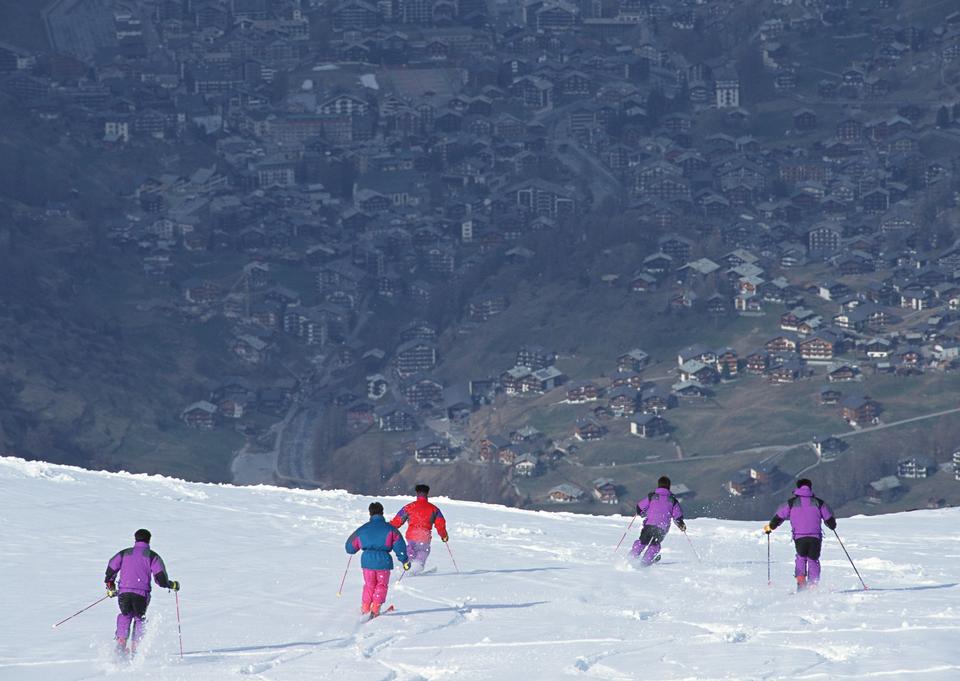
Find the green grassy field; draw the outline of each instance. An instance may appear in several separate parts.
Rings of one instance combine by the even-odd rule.
[[[612,433],[600,441],[581,444],[574,458],[579,463],[587,467],[610,467],[654,461],[665,461],[677,457],[675,445],[664,439],[646,439],[628,434],[627,428],[628,420],[616,420],[606,423]]]
[[[805,446],[791,449],[786,451],[776,458],[776,465],[783,471],[791,476],[816,462],[817,456],[812,447]]]
[[[133,424],[113,457],[115,467],[123,468],[130,465],[124,462],[134,462],[136,471],[141,472],[176,476],[191,480],[229,481],[228,472],[235,452],[243,443],[243,437],[228,428],[209,432],[191,430],[178,423],[165,431]]]
[[[874,431],[859,433],[846,439],[850,452],[881,456],[892,465],[897,459],[912,456],[932,457],[941,460],[946,460],[954,450],[960,447],[960,412]]]
[[[812,37],[797,48],[801,53],[801,58],[805,66],[820,74],[822,78],[839,77],[839,70],[848,66],[855,60],[861,58],[865,54],[869,54],[876,42],[871,35],[860,35],[853,37],[846,37],[838,38],[829,32]]]
[[[956,407],[960,407],[960,374],[956,373],[938,374],[933,373],[920,377],[872,376],[862,384],[864,392],[882,404],[885,410],[881,417],[884,422],[889,422]]]
[[[730,498],[723,486],[733,472],[769,456],[775,451],[736,453],[750,448],[777,445],[799,445],[777,454],[773,460],[785,476],[777,488],[790,486],[790,478],[818,461],[809,443],[815,436],[855,432],[840,418],[838,407],[818,404],[819,389],[824,384],[823,367],[817,367],[818,376],[791,384],[775,385],[749,374],[736,381],[717,386],[713,399],[685,401],[664,415],[675,428],[670,439],[644,440],[628,434],[629,419],[612,419],[604,422],[609,434],[599,442],[575,442],[576,450],[565,463],[539,478],[518,481],[519,487],[535,507],[553,507],[542,501],[550,487],[567,481],[588,490],[593,480],[602,476],[614,479],[629,499],[641,493],[663,472],[685,483],[697,492],[696,507],[700,513],[722,513],[751,518],[769,498],[743,499]],[[855,435],[847,440],[851,447],[834,462],[822,464],[813,469],[838,496],[868,483],[859,473],[875,479],[895,469],[896,460],[910,453],[943,453],[960,441],[960,414]],[[845,394],[869,394],[885,405],[882,420],[886,423],[955,407],[960,374],[930,374],[919,377],[870,376],[864,381],[835,385]],[[528,423],[552,438],[571,438],[576,417],[587,415],[597,403],[582,405],[555,404],[562,390],[546,397],[508,399],[498,407],[499,421],[494,422],[503,433]],[[617,507],[588,503],[590,513],[630,512],[626,500]],[[863,466],[858,462],[883,460],[882,467]],[[682,447],[684,458],[678,459],[676,442]]]
[[[557,404],[537,409],[531,410],[527,418],[522,417],[517,421],[524,421],[523,425],[529,424],[551,438],[558,439],[572,436],[574,422],[589,409],[588,405]],[[513,428],[515,422],[508,424]]]
[[[900,495],[890,502],[882,505],[870,504],[861,498],[840,506],[837,512],[844,515],[871,514],[881,511],[885,513],[892,513],[925,508],[935,506],[938,500],[944,500],[948,503],[955,498],[960,482],[956,480],[951,471],[941,471],[930,478],[914,480],[901,480],[903,489]]]
[[[744,351],[753,349],[778,327],[776,316],[711,318],[691,311],[665,315],[666,296],[662,294],[647,296],[597,284],[584,291],[573,284],[558,284],[539,290],[524,284],[512,298],[510,307],[503,313],[482,324],[466,337],[459,337],[456,345],[445,356],[438,373],[449,380],[480,375],[497,375],[512,367],[517,350],[524,344],[540,345],[559,353],[558,366],[573,379],[594,378],[616,370],[616,358],[622,353],[638,347],[650,354],[653,361],[650,372],[658,372],[657,361],[673,367],[677,349],[697,343],[720,347],[732,344]]]
[[[571,440],[575,421],[605,401],[582,405],[557,404],[563,397],[563,389],[542,397],[514,397],[499,401],[496,412],[481,410],[472,421],[474,438],[531,424],[550,438],[575,442],[577,449],[563,465],[541,477],[517,482],[522,492],[537,506],[552,486],[567,481],[587,489],[597,477],[613,477],[628,497],[642,493],[660,472],[667,472],[697,491],[696,504],[702,513],[720,512],[749,517],[760,509],[764,498],[749,500],[730,498],[723,486],[734,471],[764,458],[774,451],[734,453],[756,447],[801,445],[817,436],[852,432],[835,406],[820,406],[817,396],[825,383],[825,367],[817,366],[813,377],[792,384],[776,385],[745,373],[738,380],[716,386],[713,398],[687,400],[664,415],[674,428],[670,439],[645,440],[628,435],[628,419],[613,419],[604,423],[610,432],[602,441],[583,443]],[[515,351],[524,343],[539,344],[559,352],[558,366],[573,380],[592,379],[604,384],[615,369],[616,355],[638,346],[654,358],[645,376],[673,381],[677,349],[696,343],[719,347],[729,344],[745,355],[778,331],[778,310],[760,318],[724,318],[715,321],[704,316],[663,314],[665,297],[633,295],[622,289],[592,284],[585,290],[574,284],[560,284],[536,290],[523,284],[505,313],[479,326],[447,353],[440,371],[448,375],[496,375],[513,365]],[[956,406],[960,374],[930,374],[920,377],[866,376],[863,381],[835,385],[844,395],[869,394],[884,406],[883,421],[887,423]],[[844,479],[856,462],[879,451],[889,458],[912,442],[934,441],[927,433],[949,431],[935,420],[850,438],[851,449],[836,462],[816,467],[818,474]],[[816,463],[816,456],[808,445],[782,452],[774,459],[787,478]],[[829,277],[815,267],[790,275],[799,286]],[[833,313],[835,304],[810,296],[807,305],[826,317]],[[617,508],[589,503],[590,512],[614,512]],[[677,442],[686,457],[678,461]]]
[[[759,446],[799,443],[810,440],[813,436],[847,429],[836,408],[818,406],[816,399],[820,383],[808,380],[790,384],[772,385],[760,377],[747,376],[738,381],[720,387],[714,400],[699,402],[691,401],[667,414],[668,420],[676,425],[675,437],[689,451],[712,454]]]

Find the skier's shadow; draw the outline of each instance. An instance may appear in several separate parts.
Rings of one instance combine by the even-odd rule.
[[[190,651],[184,651],[183,656],[192,656],[195,661],[201,656],[209,656],[214,659],[231,654],[235,654],[256,652],[279,651],[294,648],[301,648],[318,647],[333,643],[348,641],[349,639],[341,637],[318,641],[299,641],[270,644]]]
[[[859,593],[882,592],[901,592],[935,590],[952,588],[958,586],[958,583],[946,583],[948,584],[928,585],[909,587],[903,587],[879,588],[871,587],[867,589],[851,589],[839,591],[839,593]]]
[[[547,566],[545,567],[523,568],[487,569],[479,569],[461,572],[460,576],[469,576],[489,574],[527,573],[566,570],[570,568],[565,567],[559,567]],[[442,573],[445,574],[457,574],[455,573]]]
[[[452,612],[463,613],[475,610],[521,609],[529,608],[548,603],[551,601],[537,601],[533,602],[512,604],[465,604],[462,606],[454,606],[407,611],[397,611],[381,615],[384,617],[395,617],[411,615]]]

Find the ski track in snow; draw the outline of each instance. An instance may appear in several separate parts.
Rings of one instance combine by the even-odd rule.
[[[960,680],[960,577],[957,567],[960,511],[950,509],[841,520],[838,529],[870,589],[864,591],[832,535],[824,539],[822,585],[815,591],[792,593],[792,547],[787,531],[773,535],[773,585],[766,585],[766,542],[757,523],[691,519],[688,534],[703,562],[676,531],[667,536],[659,565],[638,570],[623,557],[635,532],[615,556],[613,546],[629,519],[537,512],[438,499],[451,527],[451,548],[462,571],[458,573],[441,543],[435,543],[426,575],[395,573],[387,601],[397,609],[367,623],[359,614],[360,569],[353,559],[341,599],[335,593],[347,561],[342,542],[365,519],[368,499],[341,492],[196,484],[154,476],[103,473],[0,457],[0,553],[8,607],[17,616],[0,621],[0,681],[92,681],[133,678],[160,681],[314,681],[321,678],[363,681],[521,680],[560,679],[707,681],[894,679]],[[153,548],[164,557],[171,577],[180,580],[184,657],[180,659],[174,598],[166,590],[154,589],[146,636],[135,659],[118,661],[111,650],[117,601],[106,601],[53,630],[50,625],[101,597],[104,563],[141,525],[153,531]],[[409,498],[384,498],[388,515]]]

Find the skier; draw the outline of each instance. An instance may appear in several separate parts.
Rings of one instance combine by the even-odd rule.
[[[446,528],[445,518],[439,508],[428,501],[430,487],[425,484],[416,484],[415,489],[417,499],[403,507],[389,523],[399,529],[407,521],[408,527],[406,534],[410,558],[414,567],[412,574],[417,574],[423,571],[431,549],[432,530],[435,526],[442,541],[447,542],[449,538]]]
[[[822,541],[822,532],[821,521],[834,531],[837,524],[831,508],[822,500],[813,495],[811,480],[803,478],[797,481],[793,497],[779,507],[776,513],[768,524],[764,526],[764,532],[768,535],[786,520],[790,521],[796,550],[795,573],[798,591],[817,584],[820,578],[820,557]]]
[[[683,518],[683,511],[677,498],[670,492],[671,480],[666,476],[662,476],[658,479],[657,488],[637,503],[637,514],[645,519],[639,539],[634,542],[630,554],[634,559],[641,557],[641,566],[646,567],[659,560],[660,545],[670,529],[671,519],[682,532],[686,528]]]
[[[127,641],[130,636],[131,622],[133,625],[133,634],[130,644],[130,654],[135,653],[137,646],[145,631],[145,614],[150,601],[151,587],[151,575],[158,586],[176,591],[180,590],[180,583],[168,578],[164,563],[160,556],[149,548],[151,533],[145,529],[138,529],[134,535],[135,543],[133,547],[121,550],[110,559],[106,568],[105,583],[108,596],[113,597],[117,596],[120,613],[117,617],[115,638],[117,643],[117,651],[122,654],[127,654]],[[119,589],[115,580],[119,572]]]
[[[394,565],[389,551],[393,551],[405,570],[410,570],[410,563],[407,557],[406,544],[400,533],[385,521],[383,505],[378,502],[374,502],[369,505],[370,520],[352,533],[345,542],[346,553],[353,555],[362,549],[361,565],[364,579],[364,586],[362,594],[361,613],[370,615],[371,619],[380,615],[382,605],[386,599],[390,575]]]

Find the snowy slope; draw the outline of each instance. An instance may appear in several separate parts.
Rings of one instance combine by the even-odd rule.
[[[792,547],[783,529],[773,536],[774,583],[766,584],[766,543],[758,523],[693,519],[688,532],[704,562],[699,563],[681,534],[670,532],[661,563],[645,572],[628,568],[611,551],[629,519],[538,513],[439,499],[451,527],[451,547],[463,573],[457,575],[442,544],[435,543],[432,575],[406,578],[389,593],[397,612],[361,625],[358,616],[360,574],[355,560],[342,599],[335,594],[346,563],[343,540],[365,518],[368,499],[341,493],[202,485],[155,477],[93,472],[0,458],[0,563],[3,591],[0,624],[0,681],[135,678],[162,681],[240,679],[282,680],[549,679],[891,679],[954,680],[960,678],[959,512],[948,510],[840,520],[839,530],[871,590],[864,593],[834,537],[825,542],[823,583],[817,593],[791,594]],[[155,588],[143,654],[130,664],[113,661],[110,651],[117,602],[106,601],[55,630],[50,625],[100,597],[104,565],[140,525],[149,528],[173,578],[182,580],[181,604],[184,658],[179,660],[174,594]],[[388,515],[399,507],[401,499],[385,499]]]

